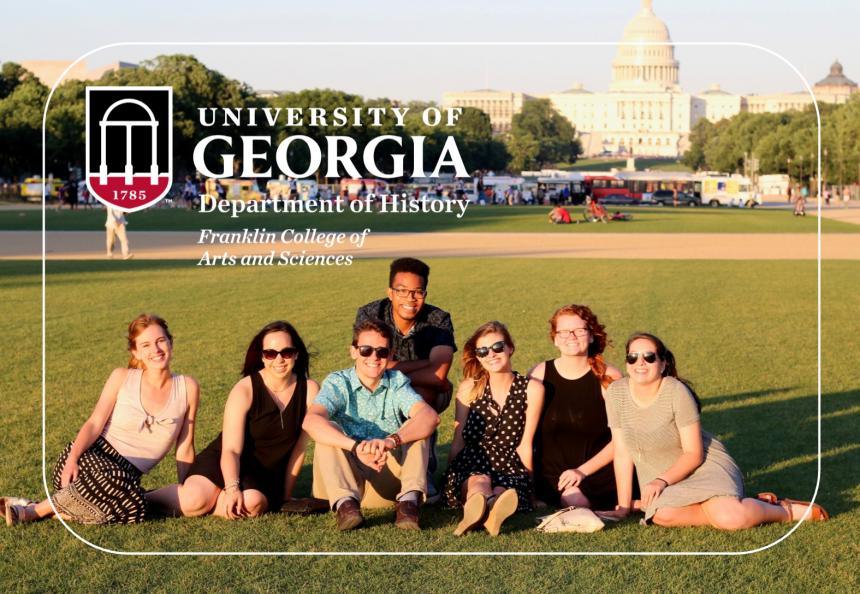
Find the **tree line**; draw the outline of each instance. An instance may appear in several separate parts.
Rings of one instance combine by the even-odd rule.
[[[401,104],[386,98],[367,98],[333,89],[312,89],[287,93],[271,98],[261,98],[247,85],[209,68],[191,55],[162,55],[135,68],[110,71],[95,82],[68,80],[61,83],[52,96],[45,123],[46,170],[58,177],[66,177],[72,168],[84,168],[85,89],[88,84],[103,86],[172,86],[173,93],[174,133],[174,178],[195,172],[191,161],[194,145],[213,132],[199,123],[198,108],[315,107],[332,110],[336,107],[388,107]],[[403,149],[395,149],[391,143],[383,143],[375,155],[381,170],[389,169],[392,151],[403,152],[406,157],[405,171],[411,171],[412,136],[425,136],[424,146],[425,162],[435,163],[448,136],[454,136],[467,169],[471,171],[496,171],[538,168],[560,161],[573,162],[581,152],[573,126],[553,109],[546,99],[526,103],[523,112],[514,116],[511,132],[504,138],[494,137],[488,116],[480,110],[465,107],[454,128],[426,126],[421,119],[420,112],[432,103],[414,102],[402,104],[411,108],[402,127],[396,126],[393,115],[384,118],[381,127],[350,128],[348,134],[355,138],[360,149],[377,135],[393,135],[403,138]],[[8,179],[29,176],[41,171],[42,114],[50,90],[32,74],[18,64],[6,62],[0,70],[0,177]],[[259,122],[257,127],[242,126],[219,129],[217,133],[232,136],[235,148],[241,135],[270,135],[273,140],[269,162],[274,162],[275,147],[289,134],[308,135],[325,148],[324,136],[344,134],[344,130],[329,126],[311,127],[267,128],[268,124]],[[296,146],[298,153],[290,157],[300,171],[310,156],[301,154],[301,146]],[[236,168],[241,166],[240,155],[236,155]]]
[[[749,173],[749,166],[753,159],[758,162],[757,174],[785,174],[804,185],[812,182],[817,173],[817,119],[814,109],[812,105],[807,110],[759,114],[741,113],[731,118],[712,123],[706,119],[699,120],[693,128],[691,135],[691,148],[681,157],[684,163],[695,170]],[[820,103],[822,145],[822,177],[826,183],[840,185],[857,183],[860,172],[860,94],[842,105]]]

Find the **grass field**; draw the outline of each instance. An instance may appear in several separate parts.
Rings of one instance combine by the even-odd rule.
[[[233,230],[251,227],[275,229],[287,226],[298,228],[312,227],[328,231],[351,231],[371,228],[376,232],[415,232],[422,231],[479,232],[602,233],[816,233],[818,220],[814,217],[798,218],[786,210],[670,207],[611,207],[610,212],[620,210],[633,215],[633,221],[602,224],[552,225],[547,222],[548,207],[492,207],[471,205],[461,220],[450,214],[357,214],[347,213],[307,214],[247,213],[234,218],[222,213],[202,213],[176,209],[150,209],[128,215],[129,229],[133,231],[197,231],[203,226],[218,230]],[[57,211],[52,209],[46,213],[46,226],[49,231],[74,230],[100,231],[104,229],[104,210]],[[40,209],[25,210],[0,210],[0,230],[41,230],[42,216]],[[860,233],[860,226],[828,219],[822,219],[823,233]],[[581,220],[582,207],[570,207],[574,220]]]
[[[626,334],[643,328],[662,336],[676,353],[682,373],[694,381],[704,402],[703,425],[723,440],[744,471],[748,492],[766,489],[797,498],[810,498],[816,483],[816,401],[815,266],[814,262],[433,260],[429,301],[451,311],[460,346],[474,328],[491,317],[507,322],[517,344],[514,366],[521,371],[554,354],[546,335],[546,320],[555,307],[570,300],[593,305],[615,342],[608,360],[618,363]],[[198,591],[216,589],[258,592],[290,590],[335,591],[620,591],[857,591],[860,472],[858,339],[853,331],[860,300],[855,288],[860,264],[843,262],[824,264],[822,474],[819,500],[834,515],[830,524],[806,525],[773,549],[745,557],[644,558],[630,557],[427,558],[413,557],[210,558],[117,557],[87,549],[55,522],[0,530],[4,591]],[[87,416],[111,368],[125,364],[123,325],[143,309],[158,312],[168,320],[176,338],[174,370],[195,375],[202,387],[198,450],[218,433],[225,395],[236,379],[247,341],[263,323],[279,317],[293,321],[315,353],[311,375],[320,381],[327,372],[349,365],[346,349],[355,307],[382,294],[388,261],[362,260],[334,275],[326,269],[200,269],[186,262],[49,262],[47,282],[47,455],[49,465]],[[774,525],[732,534],[706,529],[673,530],[641,527],[632,520],[593,535],[541,535],[530,530],[538,513],[516,517],[498,540],[477,533],[458,540],[451,533],[457,517],[445,509],[426,508],[423,533],[406,535],[390,526],[389,510],[369,513],[370,526],[350,534],[336,534],[332,515],[304,518],[275,515],[234,524],[212,518],[159,520],[137,526],[77,527],[81,536],[100,546],[121,551],[498,551],[521,552],[596,551],[743,551],[766,545],[788,532],[788,525]],[[0,262],[6,364],[0,379],[3,406],[0,487],[1,494],[41,494],[39,263]],[[173,465],[167,461],[144,480],[147,488],[174,480]],[[451,411],[444,416],[440,439],[443,462],[451,436]],[[298,485],[299,495],[310,490],[310,456]]]

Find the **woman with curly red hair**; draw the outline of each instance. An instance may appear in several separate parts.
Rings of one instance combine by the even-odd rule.
[[[540,363],[531,370],[530,377],[543,382],[545,393],[544,406],[536,436],[535,485],[537,497],[548,504],[564,507],[573,505],[598,509],[613,509],[617,498],[612,464],[613,448],[604,401],[606,390],[611,382],[621,377],[621,372],[605,362],[602,354],[607,344],[607,333],[591,309],[583,305],[570,304],[558,309],[550,319],[550,338],[559,351],[557,358]]]

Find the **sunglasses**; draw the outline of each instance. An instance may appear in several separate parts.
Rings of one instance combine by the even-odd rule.
[[[284,359],[290,359],[294,357],[298,354],[298,349],[294,347],[286,347],[280,350],[270,349],[263,349],[262,354],[263,358],[267,360],[275,360],[279,354]]]
[[[655,362],[658,358],[657,354],[651,351],[639,353],[640,352],[631,352],[627,354],[626,359],[627,364],[631,365],[635,364],[638,360],[640,356],[646,363],[651,364]]]
[[[360,356],[365,357],[369,357],[375,352],[379,359],[388,359],[390,352],[390,347],[373,347],[369,345],[358,345],[355,347],[358,351]]]
[[[487,347],[478,347],[475,349],[475,353],[478,358],[483,358],[487,356],[491,350],[495,353],[499,353],[503,352],[506,346],[505,341],[499,341]]]

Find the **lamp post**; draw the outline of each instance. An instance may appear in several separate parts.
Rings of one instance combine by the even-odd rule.
[[[791,164],[792,160],[791,157],[787,157],[787,172],[788,178],[787,197],[787,201],[791,201],[791,189],[792,185],[791,178]]]

